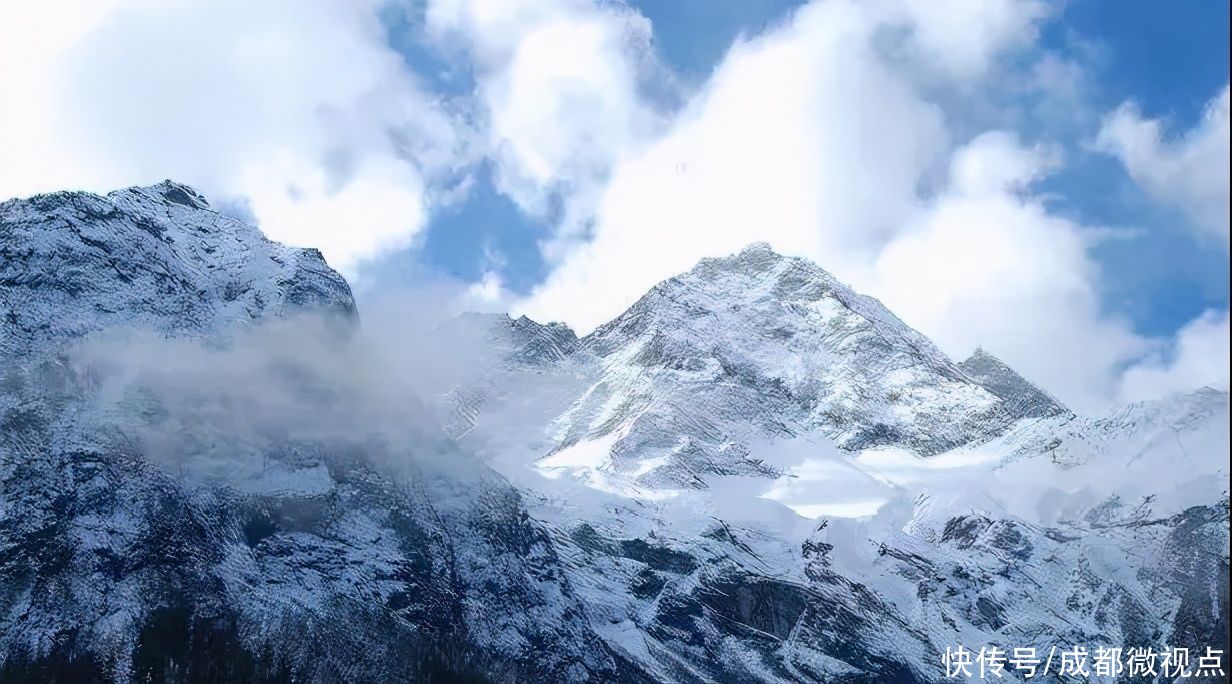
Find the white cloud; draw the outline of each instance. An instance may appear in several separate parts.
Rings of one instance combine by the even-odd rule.
[[[1134,333],[1128,322],[1101,313],[1098,270],[1086,251],[1091,237],[1084,227],[1052,214],[1025,189],[1028,182],[1044,173],[1056,160],[1048,150],[1022,148],[1012,135],[995,131],[981,136],[957,151],[952,158],[950,186],[877,256],[871,276],[859,284],[956,357],[962,358],[980,344],[1078,410],[1100,411],[1117,390],[1118,368],[1149,349],[1149,343]]]
[[[1012,0],[962,1],[937,2],[933,0],[892,0],[889,4],[905,14],[913,26],[908,46],[951,75],[966,78],[983,74],[992,67],[998,54],[1005,50],[1025,46],[1034,42],[1038,33],[1038,24],[1055,10],[1055,4],[1033,0],[1016,1]]]
[[[1192,390],[1199,387],[1209,386],[1227,390],[1229,385],[1229,311],[1209,310],[1183,327],[1177,334],[1175,340],[1165,349],[1133,365],[1124,373],[1120,398],[1126,402],[1156,398],[1172,393]]]
[[[444,109],[420,88],[397,54],[387,47],[374,2],[333,3],[322,0],[241,2],[115,0],[107,3],[69,1],[5,5],[0,22],[0,45],[5,52],[0,74],[0,110],[7,125],[0,132],[0,195],[13,196],[67,188],[101,190],[170,178],[194,184],[214,200],[243,199],[266,233],[277,240],[320,247],[334,265],[349,269],[365,258],[407,242],[423,227],[429,206],[466,150],[466,139]]]
[[[489,153],[495,162],[497,187],[530,213],[546,218],[554,209],[553,200],[562,197],[569,202],[561,229],[578,230],[574,215],[588,210],[596,190],[607,178],[613,162],[632,149],[658,125],[657,113],[642,95],[642,83],[655,72],[650,25],[644,17],[618,3],[598,4],[583,0],[431,0],[426,13],[427,28],[440,45],[460,44],[473,64],[477,86],[476,96],[484,119]]]
[[[1127,102],[1106,118],[1096,140],[1096,147],[1118,157],[1136,183],[1158,200],[1178,206],[1188,214],[1197,229],[1227,244],[1229,237],[1229,87],[1225,87],[1209,104],[1203,118],[1195,127],[1172,140],[1165,140],[1161,120],[1144,118],[1137,105]]]
[[[643,150],[620,161],[598,204],[593,239],[570,251],[524,306],[531,317],[562,318],[584,330],[616,315],[654,283],[692,266],[702,256],[727,254],[754,240],[770,241],[780,251],[811,256],[832,267],[846,255],[859,252],[891,232],[910,212],[917,183],[946,147],[940,110],[916,97],[907,84],[887,70],[871,49],[871,33],[876,27],[863,7],[848,2],[827,2],[805,7],[784,29],[733,47],[706,87],[678,115],[669,131]]]
[[[943,165],[949,142],[943,111],[921,94],[921,75],[943,74],[966,87],[982,76],[1000,52],[1032,41],[1047,6],[1036,2],[956,2],[937,12],[910,0],[863,3],[829,0],[801,7],[783,27],[733,46],[708,82],[653,140],[615,152],[610,180],[587,206],[593,207],[593,229],[585,240],[548,254],[558,266],[522,307],[530,316],[564,319],[584,331],[619,313],[652,284],[689,267],[701,257],[729,253],[754,240],[770,241],[779,251],[808,256],[841,274],[857,274],[918,210],[920,191]]]
[[[50,189],[63,173],[62,169],[74,161],[55,154],[55,131],[50,122],[55,114],[51,89],[51,65],[83,35],[92,30],[108,11],[106,3],[82,2],[73,3],[0,3],[0,100],[0,114],[4,124],[0,128],[0,198],[23,195]]]
[[[701,257],[732,253],[751,241],[766,240],[781,252],[809,257],[863,291],[883,299],[893,310],[960,359],[980,343],[1079,410],[1100,411],[1119,394],[1120,369],[1160,343],[1137,335],[1128,322],[1101,311],[1100,273],[1087,249],[1106,232],[1054,215],[1029,187],[1059,164],[1059,155],[1048,147],[1024,148],[1011,133],[992,132],[952,151],[946,115],[927,95],[940,73],[958,88],[972,90],[982,79],[995,77],[994,60],[1001,51],[1030,42],[1045,11],[1035,3],[969,8],[979,20],[961,32],[955,16],[930,14],[909,3],[850,3],[839,0],[806,5],[780,29],[734,46],[704,88],[676,116],[663,134],[619,159],[595,207],[593,236],[566,251],[547,279],[517,308],[537,319],[564,320],[584,332],[618,314],[656,282],[691,267]],[[907,31],[907,38],[886,48],[886,33]],[[933,64],[903,66],[903,51]]]
[[[1101,232],[1053,214],[1030,186],[1059,162],[1051,148],[1026,148],[1007,132],[987,133],[954,150],[955,115],[936,104],[938,90],[975,98],[998,77],[1003,53],[1031,45],[1053,5],[1033,0],[969,0],[958,2],[818,0],[798,10],[781,27],[734,45],[710,78],[679,110],[668,115],[651,91],[672,81],[655,60],[648,20],[620,3],[571,0],[429,0],[424,27],[436,46],[468,61],[475,79],[475,132],[425,89],[389,45],[376,13],[381,2],[193,0],[0,4],[0,196],[76,187],[99,190],[170,177],[197,185],[216,199],[242,199],[271,238],[321,247],[333,264],[353,272],[364,259],[412,240],[438,206],[466,191],[460,172],[482,155],[492,161],[498,188],[530,213],[554,222],[556,233],[545,247],[552,273],[518,308],[538,319],[563,319],[583,331],[616,315],[656,282],[689,268],[701,257],[728,254],[760,239],[782,252],[809,257],[885,303],[957,357],[982,344],[1078,409],[1179,387],[1226,368],[1226,316],[1196,320],[1177,338],[1171,352],[1117,370],[1161,345],[1100,310],[1100,275],[1087,250]],[[1150,194],[1183,207],[1207,233],[1228,237],[1228,91],[1225,87],[1200,125],[1175,140],[1164,140],[1160,125],[1127,104],[1107,119],[1098,139]],[[1045,54],[1035,65],[1030,87],[1064,91],[1057,101],[1071,101],[1084,77],[1076,63]],[[462,296],[486,308],[509,302],[497,263]]]
[[[500,275],[493,271],[485,271],[480,280],[468,286],[462,297],[467,309],[472,310],[495,310],[503,308],[508,299],[508,294],[505,289],[503,281]]]

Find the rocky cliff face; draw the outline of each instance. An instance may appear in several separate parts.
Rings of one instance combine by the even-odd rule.
[[[663,681],[933,681],[941,678],[940,656],[947,646],[1065,648],[1075,645],[1204,646],[1220,643],[1227,633],[1227,463],[1227,393],[1210,389],[1123,408],[1104,418],[1079,417],[983,349],[958,364],[870,298],[857,295],[818,267],[754,245],[731,257],[705,260],[690,272],[659,284],[626,312],[544,364],[520,361],[522,344],[547,334],[521,332],[494,316],[486,329],[502,339],[486,362],[484,391],[468,395],[464,386],[447,395],[446,413],[466,426],[459,439],[519,484],[537,516],[554,531],[560,553],[599,630],[613,647]],[[814,521],[787,514],[766,499],[783,502]]]
[[[8,356],[43,350],[97,330],[117,326],[145,329],[176,336],[217,334],[227,328],[306,309],[325,309],[347,317],[354,314],[354,303],[346,282],[327,266],[317,250],[289,248],[266,240],[256,228],[210,210],[206,201],[189,188],[169,181],[155,186],[114,191],[105,197],[85,193],[63,192],[0,203],[0,308],[5,319],[0,331],[0,352]]]
[[[166,183],[108,194],[61,193],[0,204],[3,382],[0,392],[0,680],[237,681],[247,680],[378,681],[502,677],[514,680],[632,679],[587,624],[545,531],[528,518],[519,496],[503,479],[458,452],[437,430],[414,427],[428,413],[411,404],[399,417],[410,426],[397,444],[361,432],[310,434],[265,409],[278,392],[252,393],[234,385],[291,382],[296,412],[318,417],[338,413],[337,393],[292,355],[259,355],[247,364],[259,373],[228,378],[229,346],[258,322],[297,314],[326,313],[322,329],[351,324],[355,309],[348,286],[314,251],[287,248],[265,240],[256,229],[215,213],[190,188]],[[123,349],[146,338],[129,336],[85,364],[73,346],[116,328],[156,337],[154,350],[177,359],[171,366],[133,375]],[[194,373],[199,381],[221,374],[220,383],[160,384],[159,376]]]
[[[1213,389],[1125,407],[1102,419],[1077,416],[985,351],[957,364],[874,300],[854,293],[820,268],[757,245],[662,283],[617,319],[580,339],[564,326],[502,316],[467,315],[443,326],[424,354],[466,353],[455,377],[442,373],[437,407],[399,390],[351,333],[358,320],[348,287],[314,252],[268,243],[256,229],[216,213],[193,190],[170,182],[98,196],[63,192],[0,205],[0,680],[614,681],[942,682],[946,646],[1219,646],[1228,634],[1227,394]]]
[[[1015,371],[991,354],[979,347],[972,355],[957,366],[976,382],[1005,402],[1007,412],[1017,418],[1058,416],[1070,413],[1061,403],[1020,376]]]
[[[619,317],[583,339],[582,346],[598,367],[595,385],[558,425],[565,444],[615,433],[612,469],[639,473],[640,482],[703,486],[708,473],[770,475],[774,467],[750,457],[749,441],[764,438],[783,438],[819,431],[847,450],[899,445],[925,457],[993,437],[1027,415],[1066,411],[1018,376],[1016,384],[991,375],[979,376],[996,384],[985,385],[873,299],[855,293],[826,272],[807,261],[779,256],[764,245],[754,245],[729,258],[703,260],[694,270],[660,284]],[[664,455],[652,464],[639,457],[650,452]]]

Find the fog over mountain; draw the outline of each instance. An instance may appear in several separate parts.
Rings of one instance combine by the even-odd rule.
[[[1217,647],[1228,641],[1228,395],[1205,387],[1090,417],[1076,413],[985,349],[956,361],[874,299],[855,292],[818,265],[754,244],[658,284],[621,315],[580,338],[565,325],[474,312],[438,321],[395,307],[358,311],[348,285],[316,251],[271,243],[257,228],[218,213],[194,189],[170,181],[98,195],[65,191],[0,203],[0,680],[261,681],[943,682],[942,654],[949,647]]]

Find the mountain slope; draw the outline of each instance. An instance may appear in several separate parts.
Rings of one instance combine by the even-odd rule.
[[[826,272],[805,260],[782,257],[760,243],[726,259],[707,259],[687,273],[661,283],[619,317],[582,339],[571,363],[586,366],[590,387],[551,427],[560,451],[609,437],[608,457],[592,465],[643,487],[705,487],[710,475],[779,476],[777,466],[749,456],[753,442],[821,432],[846,451],[897,445],[926,456],[996,437],[1020,419],[1065,414],[1069,411],[987,354],[958,365],[873,299],[855,293]],[[576,459],[549,455],[544,464],[575,463]]]
[[[118,325],[155,330],[170,335],[200,335],[302,309],[327,309],[346,316],[354,314],[354,304],[347,283],[327,266],[317,250],[289,248],[266,240],[256,228],[209,210],[208,203],[190,188],[167,181],[156,186],[119,190],[104,197],[80,192],[63,192],[0,203],[0,306],[6,322],[0,329],[0,354],[13,355],[55,344],[95,330]]]
[[[429,378],[399,376],[364,340],[348,287],[314,252],[270,244],[256,229],[218,215],[191,188],[167,183],[98,196],[63,192],[0,204],[0,362],[0,680],[258,681],[939,682],[946,647],[1184,646],[1197,652],[1228,638],[1227,393],[1210,389],[1124,407],[1101,419],[1075,415],[985,351],[957,364],[875,301],[854,293],[817,266],[756,245],[663,282],[615,320],[580,340],[564,326],[502,316],[464,315],[414,347]],[[423,382],[440,404],[425,407],[407,382]]]
[[[1046,417],[1067,414],[1068,410],[1057,400],[1033,385],[1004,363],[982,348],[978,348],[970,357],[957,365],[961,370],[986,389],[1006,402],[1008,412],[1017,417]]]
[[[445,404],[457,417],[457,397],[469,396],[460,443],[486,457],[525,492],[533,513],[553,529],[561,556],[605,640],[663,681],[940,681],[940,654],[948,647],[1114,645],[1188,644],[1195,649],[1220,643],[1227,633],[1227,465],[1227,393],[1208,390],[1117,410],[1106,418],[1078,417],[983,349],[957,365],[873,300],[856,295],[817,267],[755,245],[732,257],[711,260],[661,285],[550,364],[520,362],[521,334],[492,317],[486,330],[502,339],[485,362],[484,391],[473,396],[456,387]],[[779,500],[812,520],[784,511]]]
[[[267,242],[256,229],[215,213],[188,187],[167,183],[108,194],[61,193],[0,204],[0,238],[5,316],[0,321],[0,645],[0,679],[367,681],[502,676],[523,680],[637,680],[637,668],[622,668],[591,629],[544,531],[527,517],[519,495],[506,482],[443,439],[424,408],[406,394],[390,416],[398,432],[371,421],[372,398],[322,361],[345,361],[347,373],[366,370],[348,338],[330,333],[355,317],[350,290],[316,253]],[[277,321],[285,316],[325,315],[323,319]]]

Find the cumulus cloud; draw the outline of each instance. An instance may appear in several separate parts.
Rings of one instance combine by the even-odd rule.
[[[929,335],[950,354],[963,357],[981,344],[1032,380],[1053,392],[1076,409],[1098,411],[1117,391],[1117,368],[1150,349],[1148,342],[1135,334],[1127,321],[1101,313],[1099,273],[1087,250],[1092,236],[1083,226],[1049,213],[1040,200],[1029,193],[1028,184],[1046,172],[1056,158],[1047,149],[1025,149],[1012,134],[991,131],[956,151],[951,161],[950,186],[876,257],[871,276],[861,284],[914,326]]]
[[[495,166],[497,187],[527,212],[543,218],[562,210],[556,203],[564,199],[562,230],[578,230],[578,212],[585,212],[595,190],[608,178],[613,162],[631,150],[658,125],[658,115],[645,94],[647,81],[663,73],[657,68],[651,47],[651,26],[644,17],[619,3],[599,4],[584,0],[432,0],[426,8],[425,26],[440,48],[459,47],[475,71],[477,104],[483,118],[486,149]]]
[[[1187,391],[1206,386],[1227,390],[1229,385],[1229,311],[1209,310],[1183,327],[1171,344],[1128,368],[1124,375],[1121,390],[1121,398],[1126,401],[1149,399],[1172,393]]]
[[[906,47],[923,56],[937,68],[953,76],[968,77],[981,75],[991,68],[999,54],[1005,50],[1029,45],[1037,38],[1039,23],[1055,10],[1055,4],[1035,0],[974,2],[964,1],[938,3],[930,0],[899,0],[888,3],[890,9],[904,13],[913,27]]]
[[[735,45],[703,90],[677,115],[670,130],[640,152],[621,160],[597,205],[592,239],[569,252],[523,307],[531,317],[561,318],[585,330],[614,316],[654,283],[692,266],[701,257],[729,253],[754,240],[766,240],[783,252],[810,256],[829,266],[893,231],[909,212],[920,177],[944,150],[946,137],[940,110],[921,99],[877,58],[870,43],[876,25],[865,7],[844,1],[805,6],[784,29]]]
[[[994,83],[1009,52],[1031,46],[1056,5],[1035,0],[965,0],[956,2],[816,0],[761,36],[737,40],[706,82],[685,98],[655,57],[650,22],[622,3],[579,0],[428,0],[418,28],[440,56],[465,62],[476,87],[461,104],[432,95],[388,44],[378,0],[237,2],[114,0],[96,3],[63,1],[0,8],[0,90],[7,127],[0,129],[0,196],[80,186],[96,190],[172,177],[198,185],[209,195],[241,202],[271,238],[321,247],[332,263],[354,274],[365,258],[408,243],[430,220],[434,206],[457,200],[477,159],[489,161],[498,189],[554,230],[543,246],[551,272],[516,308],[537,319],[564,320],[584,332],[620,312],[656,282],[753,241],[768,241],[781,252],[808,257],[886,304],[958,358],[980,343],[1079,409],[1124,396],[1141,397],[1207,374],[1192,341],[1147,340],[1101,309],[1100,272],[1088,251],[1102,231],[1055,213],[1031,187],[1061,162],[1057,152],[997,131],[974,137],[947,105]],[[1198,126],[1173,140],[1129,103],[1107,118],[1098,139],[1151,195],[1182,207],[1205,232],[1228,240],[1228,92],[1226,87]],[[1077,64],[1043,53],[1024,88],[1061,89],[1069,102],[1083,77]],[[483,309],[509,304],[498,263],[458,297]],[[1185,333],[1211,327],[1199,319]]]
[[[753,241],[768,241],[780,252],[809,257],[861,290],[877,297],[959,359],[981,344],[1080,411],[1099,412],[1120,395],[1121,369],[1165,343],[1137,335],[1129,321],[1103,311],[1100,271],[1089,250],[1108,231],[1055,214],[1030,188],[1061,165],[1061,154],[1050,146],[1025,146],[1011,133],[996,130],[954,146],[954,127],[932,95],[940,85],[967,92],[996,74],[998,56],[1031,43],[1051,9],[1042,3],[952,3],[942,12],[908,0],[853,4],[839,0],[807,4],[778,29],[734,45],[708,82],[673,117],[660,135],[617,158],[594,206],[592,234],[558,255],[553,272],[516,308],[534,318],[564,320],[584,332],[618,314],[655,283],[691,267],[701,257],[728,254]]]
[[[863,3],[835,0],[802,6],[783,27],[734,45],[706,85],[673,116],[663,133],[615,158],[610,178],[594,202],[589,238],[552,255],[557,267],[520,307],[532,317],[561,318],[585,331],[617,314],[653,283],[686,269],[702,257],[729,253],[754,240],[766,240],[782,252],[807,256],[847,278],[854,278],[918,210],[921,189],[941,177],[950,143],[943,109],[922,95],[921,73],[942,74],[968,85],[986,73],[997,54],[1031,40],[1046,8],[1036,2],[952,3],[945,12],[927,12],[921,4],[904,0]],[[904,67],[903,56],[910,56],[913,68]]]
[[[362,259],[407,243],[423,226],[436,194],[446,191],[467,152],[468,136],[442,102],[425,92],[399,56],[387,46],[375,1],[335,3],[322,0],[249,2],[111,0],[104,2],[7,3],[0,12],[0,90],[6,94],[0,105],[6,125],[0,133],[0,196],[17,196],[71,187],[99,191],[171,177],[197,186],[214,199],[243,202],[268,236],[291,244],[318,246],[333,264],[349,270]]]
[[[1145,118],[1136,103],[1127,102],[1106,118],[1096,140],[1096,147],[1117,157],[1134,180],[1152,197],[1181,208],[1192,220],[1195,228],[1227,245],[1229,237],[1229,87],[1225,87],[1208,105],[1202,120],[1191,129],[1172,139],[1165,139],[1163,123],[1159,120]]]

